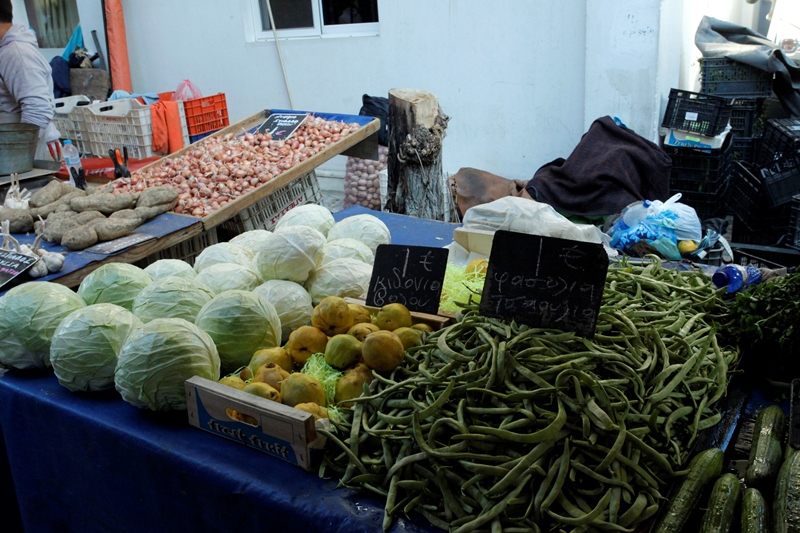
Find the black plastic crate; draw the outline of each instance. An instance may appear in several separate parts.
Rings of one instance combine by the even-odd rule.
[[[670,190],[677,192],[691,192],[706,193],[718,191],[731,174],[733,158],[733,143],[730,134],[720,149],[702,149],[664,145],[663,149],[668,154],[672,161],[670,176]]]
[[[797,194],[800,194],[800,153],[796,153],[785,156],[761,168],[762,186],[769,202],[773,206],[780,206],[791,202],[793,197]]]
[[[732,160],[735,162],[752,163],[754,156],[755,144],[757,138],[751,137],[743,137],[735,136],[732,140],[733,149],[732,150]]]
[[[732,101],[732,108],[730,122],[731,128],[734,133],[741,137],[751,137],[760,136],[763,131],[765,120],[763,120],[763,99],[751,99],[737,98]]]
[[[730,210],[740,222],[752,230],[756,228],[757,215],[765,206],[761,184],[761,179],[757,169],[752,165],[736,161],[733,166],[731,192],[728,198]]]
[[[790,220],[787,235],[787,245],[796,249],[800,249],[800,195],[796,195],[793,199],[791,206]]]
[[[705,94],[696,93],[672,88],[670,92],[666,111],[662,123],[663,127],[704,135],[715,136],[722,132],[730,120],[732,108],[731,99]]]
[[[694,208],[700,220],[724,216],[729,212],[727,197],[730,192],[731,177],[727,176],[716,190],[705,192],[700,192],[688,190],[682,190],[671,187],[671,194],[682,193],[680,202]]]
[[[734,255],[734,261],[743,266],[751,266],[757,268],[768,268],[773,269],[784,268],[788,268],[800,266],[800,251],[784,246],[772,246],[766,245],[731,242],[730,245]]]
[[[773,74],[751,66],[726,58],[700,58],[701,93],[741,98],[753,98],[768,97],[772,94]]]
[[[763,166],[790,154],[797,153],[800,149],[800,119],[796,118],[783,118],[781,119],[768,119],[766,123],[759,147],[756,153],[755,161],[758,165]]]

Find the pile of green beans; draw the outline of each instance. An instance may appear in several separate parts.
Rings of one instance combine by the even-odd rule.
[[[665,269],[658,259],[646,264],[615,263],[609,270],[595,335],[592,339],[553,329],[536,328],[480,316],[476,307],[465,307],[460,321],[428,336],[424,345],[407,351],[404,363],[389,375],[377,375],[377,388],[342,412],[331,431],[323,431],[329,440],[319,475],[335,474],[343,487],[368,490],[386,499],[383,528],[388,531],[397,513],[419,512],[440,529],[460,533],[471,531],[614,531],[631,532],[654,515],[665,500],[666,484],[676,477],[700,431],[717,423],[720,418],[712,407],[725,393],[729,368],[738,359],[738,350],[719,346],[714,325],[718,292],[703,274]]]

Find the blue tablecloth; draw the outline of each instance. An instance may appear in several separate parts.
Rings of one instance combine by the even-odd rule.
[[[75,394],[60,385],[52,373],[11,371],[0,377],[0,532],[24,531],[28,533],[51,532],[166,532],[277,531],[380,532],[383,513],[383,503],[371,495],[336,488],[336,481],[324,480],[293,465],[188,425],[185,411],[166,415],[139,410],[124,402],[116,392],[97,394]],[[381,213],[354,206],[335,215],[337,219],[357,214],[372,213],[388,225],[394,243],[439,246],[450,243],[455,225]],[[434,530],[420,515],[397,521],[392,531],[422,532]]]

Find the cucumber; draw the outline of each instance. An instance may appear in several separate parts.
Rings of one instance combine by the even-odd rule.
[[[784,414],[780,407],[772,405],[762,409],[757,415],[749,457],[744,479],[745,483],[748,487],[765,487],[771,485],[781,466],[783,437],[786,423]]]
[[[770,531],[770,526],[768,508],[762,494],[755,488],[747,488],[744,492],[742,497],[741,518],[741,533],[766,533]]]
[[[734,521],[741,496],[741,487],[738,479],[734,474],[726,473],[719,477],[715,483],[708,501],[708,505],[701,524],[700,533],[728,533]]]
[[[789,458],[785,460],[778,474],[773,504],[774,533],[800,533],[800,453],[791,453]]]
[[[720,448],[711,448],[696,455],[689,464],[688,473],[681,483],[670,502],[666,511],[652,533],[679,533],[686,523],[690,514],[696,506],[706,486],[720,475],[722,468],[724,454]]]

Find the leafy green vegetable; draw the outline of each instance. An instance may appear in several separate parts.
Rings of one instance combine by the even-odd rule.
[[[747,291],[736,293],[735,299],[728,304],[729,321],[725,325],[727,333],[735,339],[742,348],[751,347],[765,341],[775,345],[784,353],[794,353],[800,349],[800,328],[798,328],[798,316],[800,316],[800,273],[792,273],[750,287]]]

